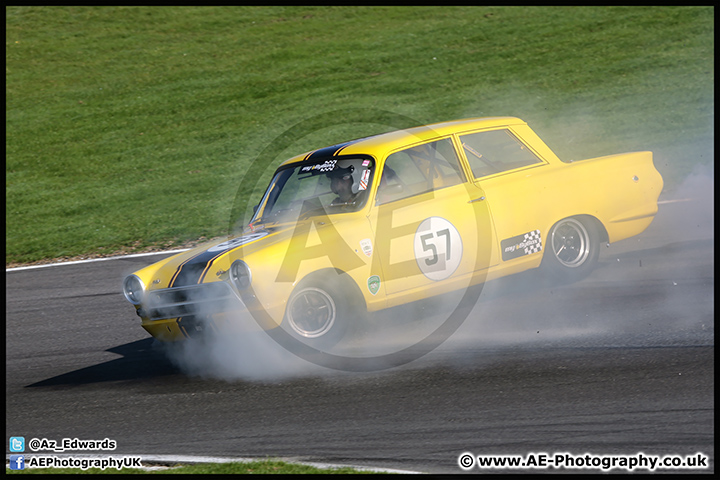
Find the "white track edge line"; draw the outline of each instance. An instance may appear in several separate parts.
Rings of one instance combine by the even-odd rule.
[[[43,268],[57,266],[73,265],[86,263],[90,263],[122,259],[133,258],[155,255],[181,253],[190,250],[189,248],[187,249],[183,249],[155,252],[142,253],[138,254],[120,255],[109,257],[105,257],[90,259],[65,262],[60,262],[47,264],[23,266],[21,267],[6,268],[6,272],[25,270]]]

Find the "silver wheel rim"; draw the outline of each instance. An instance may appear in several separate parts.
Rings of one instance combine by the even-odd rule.
[[[306,338],[316,338],[326,334],[334,325],[336,318],[336,309],[335,304],[332,298],[328,293],[321,289],[312,287],[310,288],[305,288],[295,294],[290,301],[287,313],[288,321],[289,326],[299,335]]]
[[[553,229],[551,236],[551,243],[554,256],[560,264],[566,267],[573,268],[581,266],[589,256],[590,252],[590,236],[586,228],[580,221],[573,219],[566,219],[557,224]]]

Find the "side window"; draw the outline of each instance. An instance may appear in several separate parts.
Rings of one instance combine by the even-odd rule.
[[[540,159],[536,156],[518,139],[509,130],[498,130],[494,131],[481,132],[460,136],[461,143],[475,178],[481,177],[513,169],[540,163]]]
[[[455,149],[450,138],[446,138],[441,140],[403,150],[392,154],[386,159],[378,190],[377,204],[385,203],[459,184],[465,181]]]

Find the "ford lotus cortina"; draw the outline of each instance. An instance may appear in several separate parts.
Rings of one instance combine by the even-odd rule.
[[[638,235],[648,227],[658,210],[657,200],[664,182],[653,164],[651,151],[626,153],[572,162],[561,161],[523,120],[509,117],[453,121],[391,132],[323,148],[291,158],[278,167],[247,228],[228,238],[172,256],[133,273],[124,280],[124,295],[134,306],[147,332],[164,342],[185,339],[233,320],[233,313],[248,309],[265,329],[282,328],[298,339],[313,344],[333,343],[343,336],[350,322],[365,318],[357,312],[371,312],[470,287],[490,280],[543,266],[549,274],[576,281],[587,275],[597,262],[600,245]]]

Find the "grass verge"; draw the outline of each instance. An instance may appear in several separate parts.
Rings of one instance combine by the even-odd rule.
[[[714,67],[714,8],[706,7],[67,7],[12,6],[6,9],[6,265],[82,255],[104,255],[178,246],[184,242],[227,234],[235,199],[252,204],[259,192],[236,192],[247,166],[288,129],[317,113],[359,111],[300,139],[270,162],[258,188],[264,187],[274,166],[290,154],[392,129],[372,112],[393,112],[414,120],[403,127],[473,116],[513,115],[525,119],[562,158],[577,159],[635,150],[652,150],[669,188],[699,164],[713,163]]]

